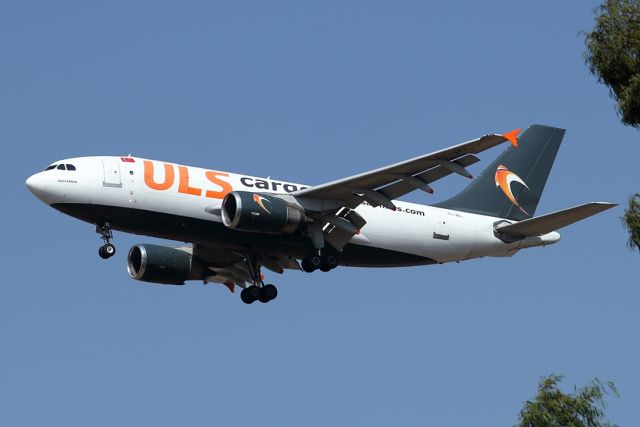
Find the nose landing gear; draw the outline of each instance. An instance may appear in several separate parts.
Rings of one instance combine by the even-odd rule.
[[[100,257],[104,259],[107,259],[111,257],[115,254],[116,250],[114,245],[110,243],[107,243],[100,247],[98,252]]]
[[[116,254],[116,249],[114,245],[110,241],[113,237],[110,223],[104,222],[102,225],[98,224],[96,226],[96,232],[101,235],[102,240],[104,241],[104,245],[100,247],[98,252],[100,257],[106,260]]]

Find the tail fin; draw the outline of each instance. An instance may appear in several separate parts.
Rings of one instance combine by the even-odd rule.
[[[438,207],[516,220],[528,219],[534,215],[556,155],[565,133],[564,129],[540,125],[531,125],[518,139],[518,146],[510,146],[459,194],[434,206]]]

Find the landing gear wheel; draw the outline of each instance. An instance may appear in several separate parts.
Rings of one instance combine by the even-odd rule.
[[[330,271],[338,266],[338,260],[336,256],[332,255],[326,255],[322,257],[322,262],[320,267],[321,271],[326,272]]]
[[[241,300],[246,304],[251,304],[256,300],[254,299],[253,299],[249,291],[250,288],[246,288],[241,291]],[[250,286],[253,287],[255,286]]]
[[[116,249],[114,245],[110,243],[108,243],[103,246],[105,252],[108,256],[109,257],[114,256],[116,252]]]
[[[104,259],[107,259],[115,255],[116,250],[114,245],[109,242],[113,237],[111,226],[109,222],[102,223],[96,224],[96,232],[101,235],[101,237],[105,244],[99,248],[99,256]]]
[[[260,264],[257,256],[248,256],[244,259],[248,268],[252,284],[241,291],[241,300],[246,304],[251,304],[256,301],[266,303],[276,298],[278,293],[277,289],[274,285],[270,284],[265,285],[263,280],[264,276],[260,273]]]
[[[309,257],[302,259],[301,264],[301,268],[306,272],[310,273],[316,270],[321,267],[322,263],[322,258],[318,255],[314,255]]]
[[[252,301],[253,302],[259,299],[260,298],[261,290],[259,287],[254,285],[249,287],[247,292]]]
[[[309,258],[303,258],[301,262],[301,266],[302,270],[308,273],[315,271],[315,267],[312,265],[311,264]]]
[[[270,284],[266,285],[260,289],[260,294],[259,301],[263,303],[269,302],[270,301],[276,298],[278,293],[277,289],[274,285]]]
[[[313,266],[314,270],[320,268],[320,267],[322,263],[322,257],[318,255],[314,255],[314,256],[309,257],[309,261],[312,266]]]
[[[321,256],[317,255],[312,256],[302,259],[301,263],[301,267],[303,271],[310,273],[318,269],[324,272],[327,272],[337,267],[338,265],[338,258],[334,255],[330,254]]]
[[[100,247],[99,250],[99,256],[104,259],[107,259],[115,255],[116,250],[114,245],[110,243],[106,243],[106,244]]]
[[[255,286],[250,286],[244,289],[241,293],[241,300],[246,304],[250,304],[254,302],[260,298],[261,293],[261,289],[257,286],[253,285]]]

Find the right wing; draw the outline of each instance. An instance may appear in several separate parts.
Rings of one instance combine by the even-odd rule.
[[[521,129],[517,129],[505,134],[492,134],[435,152],[366,172],[320,185],[297,191],[291,194],[297,198],[306,198],[330,200],[341,202],[343,206],[354,208],[364,201],[374,206],[384,206],[396,210],[392,200],[417,189],[429,192],[433,192],[429,184],[454,172],[472,179],[465,167],[478,162],[478,158],[474,155],[507,141],[517,146],[517,135]]]

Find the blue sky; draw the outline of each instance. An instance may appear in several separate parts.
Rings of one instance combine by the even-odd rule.
[[[596,377],[616,382],[622,397],[610,400],[609,418],[620,425],[639,425],[640,384],[638,255],[626,249],[620,207],[564,230],[558,245],[524,251],[509,259],[483,259],[448,265],[378,270],[341,268],[327,274],[290,273],[270,279],[279,285],[279,299],[271,304],[246,306],[224,288],[193,283],[183,287],[152,286],[133,281],[126,275],[125,258],[129,246],[154,239],[116,233],[117,256],[105,262],[96,255],[100,240],[93,228],[50,209],[28,193],[23,180],[55,160],[72,156],[128,154],[315,185],[485,135],[541,122],[569,129],[537,212],[545,213],[593,200],[623,202],[640,188],[638,131],[621,126],[605,87],[597,84],[584,65],[582,31],[591,29],[596,1],[502,2],[256,2],[7,2],[0,4],[0,134],[5,162],[0,170],[3,186],[0,306],[0,425],[223,425],[230,426],[421,425],[514,425],[523,401],[532,397],[540,376],[562,372],[567,389]],[[430,204],[456,194],[467,182],[454,175],[435,184],[436,195],[414,194],[408,199]],[[471,172],[478,173],[500,150],[486,152]]]

